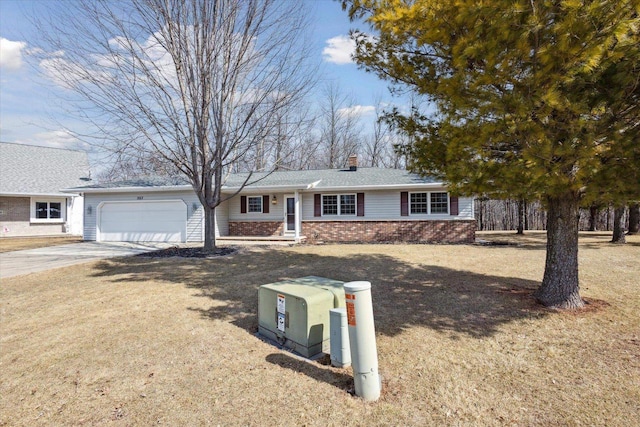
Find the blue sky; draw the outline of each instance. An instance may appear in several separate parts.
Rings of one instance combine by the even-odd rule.
[[[0,0],[0,141],[68,148],[84,148],[65,128],[81,132],[82,123],[71,122],[59,113],[65,109],[56,95],[56,85],[38,73],[37,64],[31,63],[29,56],[30,42],[34,29],[26,16],[32,8],[47,8],[59,6],[55,0]],[[341,90],[352,97],[354,107],[359,105],[363,123],[371,123],[376,100],[391,102],[386,83],[381,81],[374,75],[359,69],[349,58],[351,44],[348,39],[349,30],[357,26],[350,22],[346,13],[342,11],[339,3],[332,0],[304,0],[309,2],[315,25],[312,35],[314,42],[313,48],[322,64],[321,81],[319,85],[332,81],[338,84]]]
[[[60,104],[59,87],[38,72],[38,65],[28,54],[33,47],[28,43],[35,30],[27,17],[32,9],[45,9],[60,6],[60,2],[53,0],[0,0],[0,141],[74,149],[84,149],[90,152],[91,169],[98,169],[103,157],[88,145],[74,138],[73,133],[93,133],[86,123],[72,121],[63,112],[65,107]],[[400,100],[392,99],[386,84],[375,76],[360,69],[350,60],[349,54],[353,48],[348,36],[349,30],[357,27],[363,29],[364,25],[351,23],[346,12],[342,10],[339,2],[331,0],[303,0],[308,2],[313,26],[310,30],[313,41],[313,49],[321,66],[320,81],[314,99],[319,99],[323,85],[330,82],[337,83],[343,93],[352,100],[352,111],[357,111],[365,133],[370,132],[375,118],[375,102],[398,104]]]

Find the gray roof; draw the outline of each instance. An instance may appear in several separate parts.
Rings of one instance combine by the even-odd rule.
[[[144,176],[146,177],[140,177],[133,179],[109,182],[103,182],[90,185],[85,185],[78,188],[78,190],[97,189],[111,189],[133,187],[138,188],[142,188],[146,187],[151,188],[163,187],[186,186],[190,186],[189,181],[183,177]]]
[[[86,152],[81,151],[1,142],[0,147],[0,194],[9,195],[63,195],[61,190],[72,187],[76,187],[87,184],[87,180],[81,179],[90,177],[88,157]]]
[[[359,168],[353,171],[346,169],[307,170],[299,171],[278,171],[270,173],[253,173],[249,179],[249,188],[271,188],[284,187],[304,189],[309,186],[318,189],[332,189],[366,187],[387,187],[418,186],[432,184],[440,184],[441,182],[430,177],[422,177],[404,170],[377,168]],[[249,177],[247,173],[232,175],[224,186],[230,189],[237,188]]]
[[[422,177],[404,170],[375,168],[359,168],[353,171],[346,169],[306,170],[298,171],[286,171],[243,173],[230,175],[223,187],[223,192],[231,192],[236,191],[246,182],[243,192],[260,191],[287,191],[312,189],[317,190],[341,190],[424,187],[436,187],[443,186],[442,182],[429,177]],[[98,184],[69,189],[68,191],[99,192],[140,191],[164,191],[169,189],[180,190],[190,190],[191,186],[185,178],[151,177],[143,177],[138,179]]]

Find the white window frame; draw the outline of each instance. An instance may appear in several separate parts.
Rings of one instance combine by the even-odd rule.
[[[450,196],[448,192],[444,191],[418,191],[416,192],[410,192],[408,198],[408,210],[410,216],[438,215],[450,215]],[[412,211],[411,194],[427,194],[427,213],[413,213]],[[432,193],[442,193],[446,194],[446,201],[447,213],[443,212],[431,213]]]
[[[408,198],[408,203],[409,215],[429,215],[430,207],[430,193],[428,192],[410,192]],[[413,208],[412,197],[415,194],[426,194],[426,198],[427,212],[413,212]]]
[[[434,215],[449,215],[450,211],[450,198],[448,192],[442,191],[435,191],[429,193],[429,214]],[[446,198],[445,202],[446,212],[439,212],[433,213],[432,210],[432,206],[433,202],[432,198],[434,194],[445,194]]]
[[[67,215],[67,202],[66,198],[58,198],[36,197],[32,197],[30,201],[30,223],[65,223]],[[47,215],[49,215],[51,203],[60,203],[61,207],[60,218],[36,218],[36,207],[37,203],[47,203]]]
[[[350,217],[353,216],[357,216],[357,193],[349,193],[337,194],[331,193],[333,194],[321,194],[321,210],[322,216],[346,216]],[[326,214],[324,209],[325,205],[325,196],[336,196],[337,202],[337,214]],[[354,213],[341,213],[342,208],[341,197],[344,196],[354,196]]]
[[[264,209],[263,204],[263,196],[247,196],[247,213],[263,213]],[[251,199],[259,199],[260,210],[259,211],[255,210],[251,210]]]

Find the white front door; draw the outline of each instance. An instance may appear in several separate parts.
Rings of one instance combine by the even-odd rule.
[[[285,196],[285,229],[284,227],[286,233],[291,233],[295,232],[295,198],[293,195]]]

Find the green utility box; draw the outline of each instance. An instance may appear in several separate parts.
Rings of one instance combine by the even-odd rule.
[[[310,357],[329,349],[330,329],[330,317],[329,310],[334,308],[345,307],[345,296],[343,286],[343,282],[315,276],[309,276],[301,278],[273,283],[260,286],[258,299],[259,334],[282,345],[305,357]]]

